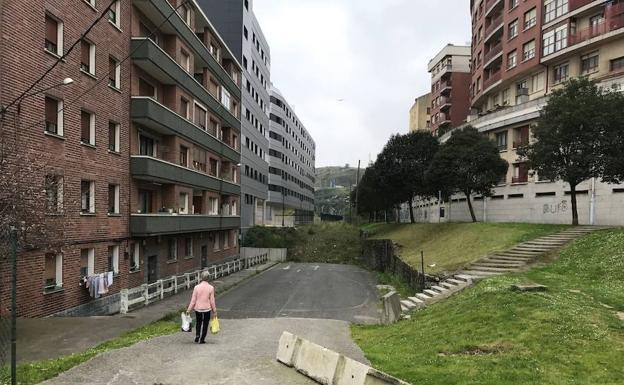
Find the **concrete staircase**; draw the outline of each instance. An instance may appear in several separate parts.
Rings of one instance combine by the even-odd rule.
[[[533,263],[537,258],[562,247],[574,240],[594,231],[605,229],[601,227],[580,226],[565,230],[559,233],[542,237],[516,245],[515,247],[506,251],[493,253],[471,264],[448,279],[414,296],[401,300],[401,308],[404,316],[409,317],[408,313],[414,310],[422,309],[432,304],[443,300],[460,291],[472,285],[479,280],[498,275],[525,270],[527,266]]]

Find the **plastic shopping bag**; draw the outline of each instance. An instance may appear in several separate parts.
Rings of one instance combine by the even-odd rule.
[[[220,329],[219,321],[217,317],[215,316],[210,323],[210,330],[212,334],[216,334],[219,333]]]
[[[184,332],[192,332],[192,317],[186,313],[184,311],[181,315],[182,324],[181,329]]]

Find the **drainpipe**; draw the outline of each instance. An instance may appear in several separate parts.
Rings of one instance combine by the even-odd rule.
[[[595,177],[591,179],[591,188],[590,209],[590,217],[589,219],[590,225],[595,225],[596,209],[596,179]]]

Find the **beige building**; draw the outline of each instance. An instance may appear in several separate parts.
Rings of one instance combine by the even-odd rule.
[[[431,93],[426,94],[416,98],[414,103],[410,110],[409,130],[412,132],[420,130],[429,130],[431,129],[430,125]]]

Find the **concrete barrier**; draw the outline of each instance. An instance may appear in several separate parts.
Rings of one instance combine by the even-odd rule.
[[[277,356],[278,361],[297,370],[297,371],[323,385],[409,385],[409,384],[331,350],[301,338],[289,332],[284,332],[280,338]]]
[[[402,313],[400,298],[399,294],[395,291],[391,291],[382,297],[382,311],[381,322],[386,325],[394,323],[399,321]]]

